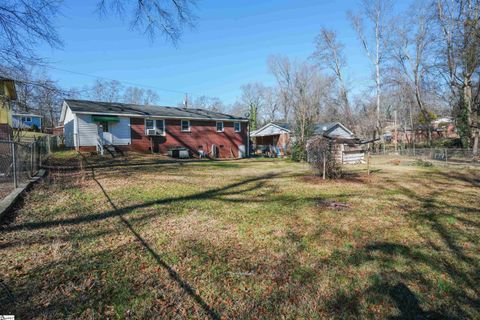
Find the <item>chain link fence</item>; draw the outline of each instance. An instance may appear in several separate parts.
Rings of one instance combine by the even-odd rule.
[[[60,142],[58,137],[54,136],[43,136],[30,143],[24,143],[9,141],[4,141],[0,140],[0,200],[12,192],[16,188],[24,184],[28,183],[31,178],[37,174],[42,165],[42,162],[54,151],[59,149]]]
[[[377,151],[372,151],[371,155],[375,154],[380,155],[403,156],[418,159],[426,160],[441,161],[447,163],[463,163],[467,164],[474,163],[478,162],[478,157],[479,156],[475,157],[471,149],[451,148],[398,148],[397,150],[389,149],[381,149]]]

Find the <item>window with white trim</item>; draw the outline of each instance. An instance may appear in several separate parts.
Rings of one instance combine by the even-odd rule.
[[[158,120],[154,121],[156,122],[156,128],[157,132],[161,135],[165,135],[165,120],[161,119],[163,120]]]
[[[241,123],[239,122],[234,122],[234,131],[237,132],[241,132]]]
[[[155,129],[155,127],[154,120],[150,119],[146,119],[145,122],[145,129],[146,131],[151,129]]]
[[[190,132],[190,121],[188,120],[181,120],[181,131],[184,132]]]
[[[158,120],[152,119],[145,119],[145,133],[147,133],[149,129],[150,130],[155,129],[158,135],[165,135],[165,121],[162,119],[156,119]]]
[[[224,123],[221,121],[217,121],[216,124],[216,131],[219,132],[223,132],[224,130]]]

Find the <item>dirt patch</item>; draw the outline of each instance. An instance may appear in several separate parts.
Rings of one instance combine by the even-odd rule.
[[[396,159],[392,159],[394,160],[389,161],[389,163],[397,166],[400,165],[401,161],[402,160]]]

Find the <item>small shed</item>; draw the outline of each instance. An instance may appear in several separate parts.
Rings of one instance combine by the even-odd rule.
[[[254,144],[258,152],[265,153],[270,153],[277,156],[285,156],[289,147],[290,143],[290,134],[291,132],[289,123],[271,122],[257,130],[251,132],[250,137],[254,140]]]
[[[355,137],[354,133],[339,122],[330,122],[328,123],[320,123],[315,126],[314,136],[307,142],[307,150],[309,143],[317,139],[325,139],[329,140],[331,144],[338,162],[342,164],[354,164],[364,162],[364,151],[361,147],[362,143],[359,139]]]

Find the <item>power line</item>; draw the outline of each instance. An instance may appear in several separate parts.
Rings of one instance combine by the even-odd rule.
[[[160,91],[183,94],[187,91],[192,94],[192,93],[197,96],[201,96],[202,95],[186,90],[182,91],[178,90],[163,88],[156,87],[154,86],[136,83],[135,82],[125,81],[120,80],[101,76],[98,76],[91,74],[80,72],[65,69],[52,66],[45,66],[45,67],[68,73],[84,76],[99,79],[111,81],[118,81],[124,84],[126,84],[134,86],[147,88],[154,89]]]

